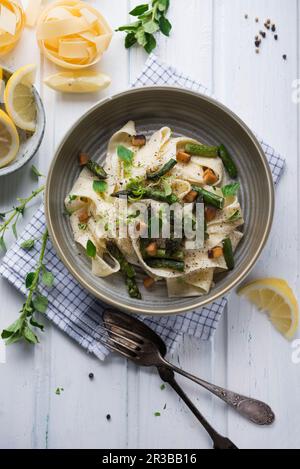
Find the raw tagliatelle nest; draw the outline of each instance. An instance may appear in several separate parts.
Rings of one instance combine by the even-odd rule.
[[[59,66],[70,69],[81,69],[92,65],[98,62],[109,46],[112,36],[112,29],[100,12],[85,2],[74,0],[59,0],[46,7],[42,12],[38,21],[37,28],[37,37],[40,48],[47,58]]]
[[[25,17],[23,9],[20,3],[16,0],[12,1],[4,0],[0,0],[0,56],[4,55],[11,51],[16,45],[20,38],[24,28],[25,22]]]

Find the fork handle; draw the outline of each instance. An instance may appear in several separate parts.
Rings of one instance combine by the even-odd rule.
[[[169,384],[185,403],[189,408],[210,436],[214,444],[214,449],[224,450],[225,449],[238,449],[229,439],[224,437],[217,432],[206,419],[199,411],[188,397],[183,390],[176,381],[174,377],[174,372],[168,367],[158,367],[158,369],[161,379]]]
[[[179,368],[163,359],[165,366],[179,374],[193,381],[209,391],[213,394],[218,397],[240,414],[257,425],[270,425],[275,421],[275,416],[271,408],[265,403],[261,401],[247,397],[225,389],[207,382]]]

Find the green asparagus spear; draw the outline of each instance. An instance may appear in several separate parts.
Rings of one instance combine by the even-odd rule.
[[[155,253],[155,258],[160,259],[167,259],[179,261],[183,261],[184,259],[184,255],[183,251],[176,251],[172,254],[170,254],[164,249],[158,249],[156,255]],[[153,259],[153,257],[147,255],[147,253],[145,253],[145,258],[147,259],[149,258]]]
[[[86,167],[95,175],[100,179],[105,179],[107,178],[107,174],[103,168],[103,167],[98,164],[98,163],[91,160],[88,160]]]
[[[218,147],[212,146],[203,145],[195,144],[186,144],[185,149],[186,152],[192,155],[204,157],[215,158],[218,156]]]
[[[162,191],[153,189],[154,188],[144,188],[141,194],[137,197],[137,196],[133,191],[129,190],[125,190],[117,192],[113,194],[112,193],[112,197],[116,197],[118,198],[122,196],[125,196],[133,198],[144,199],[150,199],[158,201],[167,203],[171,205],[177,202],[178,202],[178,198],[175,194],[167,195]]]
[[[155,180],[160,178],[167,174],[177,163],[177,161],[173,159],[170,159],[161,169],[153,173],[147,173],[147,179],[151,180]]]
[[[235,265],[233,253],[232,244],[230,238],[226,238],[223,242],[223,251],[224,257],[227,267],[229,270],[233,270]]]
[[[238,171],[236,166],[229,152],[226,147],[222,144],[219,148],[218,153],[230,177],[235,179],[238,175]]]
[[[107,242],[107,248],[110,253],[120,264],[120,270],[124,277],[127,286],[128,292],[131,298],[141,299],[141,295],[139,291],[138,287],[136,283],[136,275],[134,267],[130,264],[127,261],[123,254],[118,247],[114,242]]]
[[[224,205],[224,198],[212,192],[210,192],[202,188],[195,186],[193,186],[193,190],[197,192],[201,195],[203,196],[203,201],[204,199],[205,204],[211,205],[219,209],[223,209]]]
[[[181,272],[184,272],[184,268],[185,266],[184,261],[179,261],[168,259],[160,259],[155,258],[147,260],[147,263],[150,267],[155,268],[167,268]]]

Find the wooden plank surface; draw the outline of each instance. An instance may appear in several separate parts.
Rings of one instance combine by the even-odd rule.
[[[299,77],[299,1],[290,0],[288,9],[285,0],[188,0],[171,0],[170,18],[174,27],[171,39],[160,37],[157,53],[160,57],[210,87],[217,97],[239,114],[252,129],[287,157],[287,170],[277,190],[276,218],[269,243],[252,276],[278,275],[288,280],[295,290],[299,292],[299,107],[292,100],[292,82]],[[210,442],[206,434],[170,389],[160,390],[161,381],[152,370],[140,370],[113,356],[103,363],[87,355],[66,336],[48,324],[42,342],[35,349],[22,345],[9,348],[6,354],[6,364],[0,364],[0,448],[209,448]],[[180,379],[192,399],[219,430],[228,435],[242,448],[298,448],[300,440],[300,425],[297,417],[300,409],[299,370],[291,361],[292,346],[281,338],[263,316],[233,294],[213,341],[205,343],[186,337],[171,359],[193,373],[241,392],[252,394],[271,403],[279,418],[272,429],[260,429],[242,420],[197,386]],[[75,120],[96,101],[97,97],[70,97],[57,94],[43,85],[43,79],[55,70],[54,66],[40,56],[32,30],[26,30],[23,39],[14,52],[1,61],[12,69],[32,61],[40,65],[38,82],[47,112],[47,132],[36,163],[46,173],[56,147],[64,134]],[[129,52],[124,49],[122,34],[115,34],[110,50],[103,59],[99,68],[112,76],[112,86],[99,97],[125,89],[141,70],[147,55],[136,47]],[[27,167],[17,174],[0,180],[0,208],[12,206],[16,197],[27,194],[35,185]],[[21,305],[22,297],[4,281],[0,279],[0,328],[12,321]],[[137,1],[130,0],[94,0],[114,28],[128,21],[128,11]],[[260,55],[255,54],[253,39],[267,17],[277,23],[279,38],[277,43],[270,37],[263,42]],[[56,387],[64,387],[60,396],[55,394]],[[30,219],[34,206],[25,217],[24,223]],[[96,376],[92,382],[87,376],[91,371]],[[289,58],[286,62],[281,58],[285,52]],[[156,411],[161,411],[161,417],[153,416]],[[106,414],[111,414],[111,420],[107,422]]]

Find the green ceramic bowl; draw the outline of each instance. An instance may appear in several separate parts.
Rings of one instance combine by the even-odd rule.
[[[69,131],[58,148],[48,175],[45,202],[46,214],[50,235],[59,256],[73,276],[96,297],[122,310],[138,313],[154,315],[176,314],[193,310],[212,302],[227,293],[241,282],[254,266],[269,236],[274,212],[274,191],[272,177],[269,166],[262,149],[253,134],[239,118],[223,105],[207,97],[193,92],[171,87],[145,87],[127,91],[102,101],[89,110]],[[143,300],[136,300],[129,298],[121,275],[117,274],[105,279],[96,278],[91,272],[90,262],[74,242],[70,224],[64,213],[64,200],[79,174],[78,155],[81,151],[89,153],[92,158],[100,162],[104,161],[108,142],[113,133],[120,128],[130,119],[136,121],[139,133],[149,134],[165,125],[170,126],[176,135],[184,135],[198,139],[207,144],[225,144],[233,155],[238,167],[241,186],[241,202],[245,216],[244,237],[235,255],[236,265],[234,271],[217,276],[215,287],[206,295],[202,297],[169,299],[164,282],[159,283],[151,293],[142,287],[142,273],[138,274]]]

